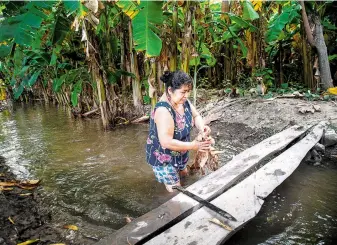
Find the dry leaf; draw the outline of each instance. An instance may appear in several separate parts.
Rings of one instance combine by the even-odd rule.
[[[15,186],[16,184],[17,183],[11,182],[0,182],[0,186]]]
[[[31,193],[26,193],[22,194],[19,194],[19,196],[29,196],[33,194]]]
[[[0,186],[0,191],[8,191],[13,190],[13,188],[9,188],[11,187],[7,188],[2,186]]]
[[[209,221],[216,224],[229,231],[232,231],[233,230],[230,226],[226,225],[219,220],[215,218],[214,218],[210,220]]]
[[[15,224],[11,217],[8,217],[8,220],[13,224]]]
[[[133,222],[132,221],[132,219],[128,216],[126,216],[125,219],[127,223]]]
[[[21,184],[26,185],[36,185],[40,183],[40,180],[29,180],[27,181],[21,182]]]
[[[36,188],[38,186],[30,186],[18,185],[16,185],[22,189],[27,190],[32,190]]]
[[[78,227],[74,225],[65,225],[64,228],[69,229],[76,231],[78,230]]]
[[[16,244],[19,245],[28,245],[36,242],[40,240],[38,239],[34,239],[32,240],[28,240],[22,243]]]

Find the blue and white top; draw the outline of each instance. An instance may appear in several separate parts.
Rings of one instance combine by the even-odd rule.
[[[147,139],[146,152],[146,158],[149,165],[156,166],[165,166],[170,164],[177,169],[182,170],[185,168],[189,158],[189,151],[174,151],[167,149],[163,148],[160,144],[158,136],[157,127],[154,118],[155,112],[157,108],[161,107],[165,107],[170,113],[174,121],[174,134],[173,138],[181,141],[188,142],[190,141],[190,133],[194,123],[191,108],[188,100],[183,104],[184,108],[184,114],[182,115],[175,111],[169,103],[165,102],[158,102],[155,107],[151,113],[149,134]]]

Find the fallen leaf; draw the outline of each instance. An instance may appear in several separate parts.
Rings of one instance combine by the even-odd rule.
[[[41,180],[29,180],[27,181],[21,182],[21,184],[26,185],[35,185],[39,184]]]
[[[17,187],[18,187],[25,190],[32,190],[36,188],[38,186],[31,186],[17,185]]]
[[[223,223],[219,220],[216,218],[212,218],[214,219],[210,219],[209,221],[216,224],[229,231],[230,231],[234,230],[229,226]]]
[[[32,240],[28,240],[22,243],[16,244],[19,245],[28,245],[36,242],[40,240],[38,239],[34,239]]]
[[[337,95],[337,87],[334,87],[330,88],[326,91],[328,91],[328,93],[335,95]]]
[[[127,223],[133,222],[132,221],[132,219],[128,216],[126,216],[125,219]]]
[[[9,188],[11,187],[7,188],[2,186],[0,186],[0,191],[8,191],[13,190],[13,188]]]
[[[8,217],[8,220],[13,224],[15,224],[11,217]]]
[[[11,182],[0,182],[0,186],[15,186],[16,184],[17,183]]]
[[[33,194],[31,193],[26,193],[22,194],[19,194],[19,196],[29,196]]]
[[[52,245],[67,245],[63,243],[58,243],[56,244],[49,244]]]
[[[76,231],[78,230],[78,227],[74,225],[65,225],[64,228],[69,229]]]

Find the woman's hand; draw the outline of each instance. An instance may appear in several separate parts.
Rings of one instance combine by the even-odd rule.
[[[192,140],[192,149],[196,151],[206,151],[210,150],[211,144],[212,143],[208,140],[204,141],[198,141],[194,140],[193,142]]]

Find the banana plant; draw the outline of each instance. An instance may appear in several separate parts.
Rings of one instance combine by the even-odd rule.
[[[141,1],[138,6],[136,3],[127,1],[118,1],[117,6],[121,8],[124,13],[130,17],[132,21],[133,39],[136,51],[145,51],[146,57],[154,57],[159,56],[162,48],[162,41],[160,37],[160,31],[159,27],[163,24],[163,13],[161,9],[163,5],[163,1]]]
[[[300,14],[299,12],[301,9],[300,5],[296,2],[291,1],[293,2],[287,2],[282,4],[282,9],[281,13],[278,13],[278,8],[274,8],[274,13],[269,22],[268,26],[268,30],[266,34],[266,42],[269,43],[284,39],[286,36],[286,26],[290,24],[294,21],[298,23],[298,21],[300,18]]]

